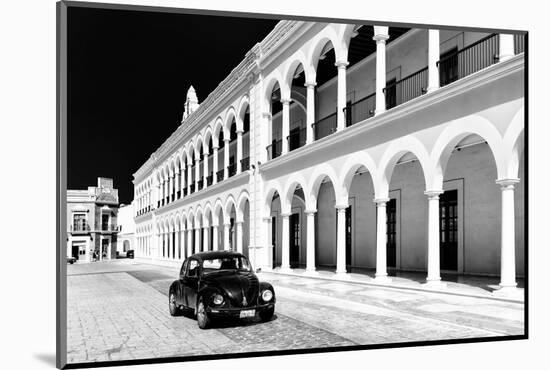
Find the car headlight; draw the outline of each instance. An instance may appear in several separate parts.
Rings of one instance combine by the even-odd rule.
[[[264,290],[262,293],[262,299],[264,302],[268,302],[273,298],[273,294],[271,290],[267,289],[269,290]]]
[[[223,302],[223,296],[219,294],[215,294],[213,297],[213,300],[212,300],[215,305],[221,305]]]

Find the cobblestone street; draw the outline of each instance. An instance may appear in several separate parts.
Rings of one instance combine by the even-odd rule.
[[[140,263],[130,260],[116,261],[68,266],[68,362],[72,363],[171,356],[187,356],[211,354],[343,346],[358,344],[372,344],[445,339],[515,335],[523,334],[523,304],[496,300],[408,290],[401,290],[264,273],[259,273],[259,279],[273,283],[277,295],[276,314],[269,323],[261,323],[256,320],[229,322],[222,323],[209,330],[200,330],[194,318],[187,316],[171,317],[168,311],[167,298],[168,287],[178,274],[176,269]]]

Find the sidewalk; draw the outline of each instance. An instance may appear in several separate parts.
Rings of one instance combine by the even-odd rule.
[[[452,275],[442,275],[442,284],[436,285],[432,285],[426,284],[426,274],[421,272],[397,272],[395,276],[387,276],[391,280],[381,282],[377,281],[370,275],[359,273],[350,273],[343,275],[339,275],[331,271],[316,271],[312,274],[307,272],[303,269],[298,268],[284,271],[279,268],[271,270],[263,270],[259,273],[266,276],[273,275],[293,276],[308,279],[342,282],[391,289],[402,289],[419,291],[440,294],[447,294],[470,297],[483,298],[502,301],[518,303],[524,303],[524,295],[523,280],[518,281],[518,288],[511,292],[502,293],[498,291],[499,285],[499,280],[495,277]]]

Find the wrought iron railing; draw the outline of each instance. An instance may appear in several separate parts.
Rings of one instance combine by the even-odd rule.
[[[232,163],[230,164],[229,164],[227,168],[228,168],[228,177],[232,177],[233,176],[236,174],[236,163]]]
[[[386,109],[390,109],[424,94],[427,90],[428,82],[428,66],[395,82],[387,85],[383,90],[386,98]]]
[[[291,132],[287,137],[289,151],[296,149],[305,145],[306,139],[306,128],[301,128],[301,129]]]
[[[375,110],[376,96],[375,92],[353,103],[348,107],[344,108],[344,112],[346,119],[346,126],[350,126],[356,123],[364,120],[374,116]]]
[[[182,191],[183,197],[187,196],[187,186],[185,186]]]
[[[249,170],[250,166],[250,157],[246,157],[246,158],[241,159],[241,171],[245,171]]]
[[[494,64],[498,61],[499,43],[499,38],[498,34],[492,34],[464,48],[441,58],[437,63],[440,75],[440,86],[444,86]]]
[[[207,176],[206,180],[207,186],[208,186],[212,185],[213,181],[213,176],[212,171],[209,176]]]
[[[517,54],[524,52],[525,42],[525,34],[517,34],[515,35],[514,36],[514,53]]]
[[[224,170],[222,169],[216,172],[217,182],[219,182],[223,181],[224,177]]]
[[[282,141],[281,139],[279,140],[273,140],[271,145],[268,145],[266,148],[268,155],[268,159],[272,159],[276,158],[281,155],[282,151]]]
[[[85,223],[86,224],[76,224],[70,225],[70,228],[71,232],[75,233],[84,232],[88,232],[90,231],[90,227],[89,224]]]
[[[196,182],[196,190],[198,191],[202,189],[203,187],[203,180],[202,178]]]
[[[337,128],[337,116],[336,112],[335,112],[323,118],[312,124],[315,140],[318,140],[335,132]]]

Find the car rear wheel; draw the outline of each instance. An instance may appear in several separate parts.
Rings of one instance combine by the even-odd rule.
[[[210,326],[211,320],[206,311],[202,298],[200,298],[197,308],[197,320],[199,328],[204,329],[208,328]]]
[[[270,321],[274,313],[274,307],[270,307],[272,308],[269,308],[260,312],[259,314],[262,321],[265,322]]]
[[[169,309],[171,316],[177,316],[181,314],[181,311],[179,307],[177,306],[175,294],[172,290],[169,295]]]

